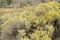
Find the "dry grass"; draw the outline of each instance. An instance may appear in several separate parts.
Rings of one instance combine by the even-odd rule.
[[[19,8],[0,8],[0,13],[5,13],[16,12],[23,12],[23,9]]]

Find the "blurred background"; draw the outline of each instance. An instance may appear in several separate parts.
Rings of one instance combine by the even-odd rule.
[[[53,0],[0,0],[0,8],[21,8],[25,6],[29,5],[33,6],[31,5],[36,5],[43,2],[44,3],[45,2],[49,2]],[[56,2],[60,2],[60,0],[55,0]]]

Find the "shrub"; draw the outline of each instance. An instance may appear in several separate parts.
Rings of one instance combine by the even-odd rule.
[[[1,16],[1,18],[3,22],[3,24],[1,24],[2,30],[1,38],[2,37],[1,39],[4,40],[52,40],[53,34],[55,33],[53,33],[56,27],[54,23],[55,20],[60,18],[60,11],[59,7],[60,9],[60,4],[56,2],[52,1],[54,2],[42,3],[41,3],[33,9],[32,10],[28,10],[21,13],[23,14],[19,13],[21,14],[18,13],[14,14],[15,13],[8,14],[4,14],[6,15]],[[2,17],[3,17],[3,18],[2,19]]]

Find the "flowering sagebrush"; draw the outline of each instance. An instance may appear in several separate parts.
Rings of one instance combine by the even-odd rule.
[[[19,14],[20,13],[13,14],[15,13],[7,14],[6,14],[0,17],[0,19],[4,22],[1,24],[2,30],[2,36],[1,34],[2,38],[0,39],[5,40],[52,40],[52,38],[51,38],[55,29],[54,25],[50,23],[53,21],[57,18],[60,18],[60,11],[59,7],[60,9],[60,4],[56,2],[52,1],[53,2],[43,3],[42,3],[35,7],[34,9],[30,10],[23,11],[23,12]]]

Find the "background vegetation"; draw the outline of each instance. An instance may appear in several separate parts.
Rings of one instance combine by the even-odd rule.
[[[33,5],[34,6],[40,3],[49,2],[53,0],[0,0],[0,8],[20,8],[28,5],[28,4],[32,6]],[[55,0],[56,2],[60,2],[60,0]]]

